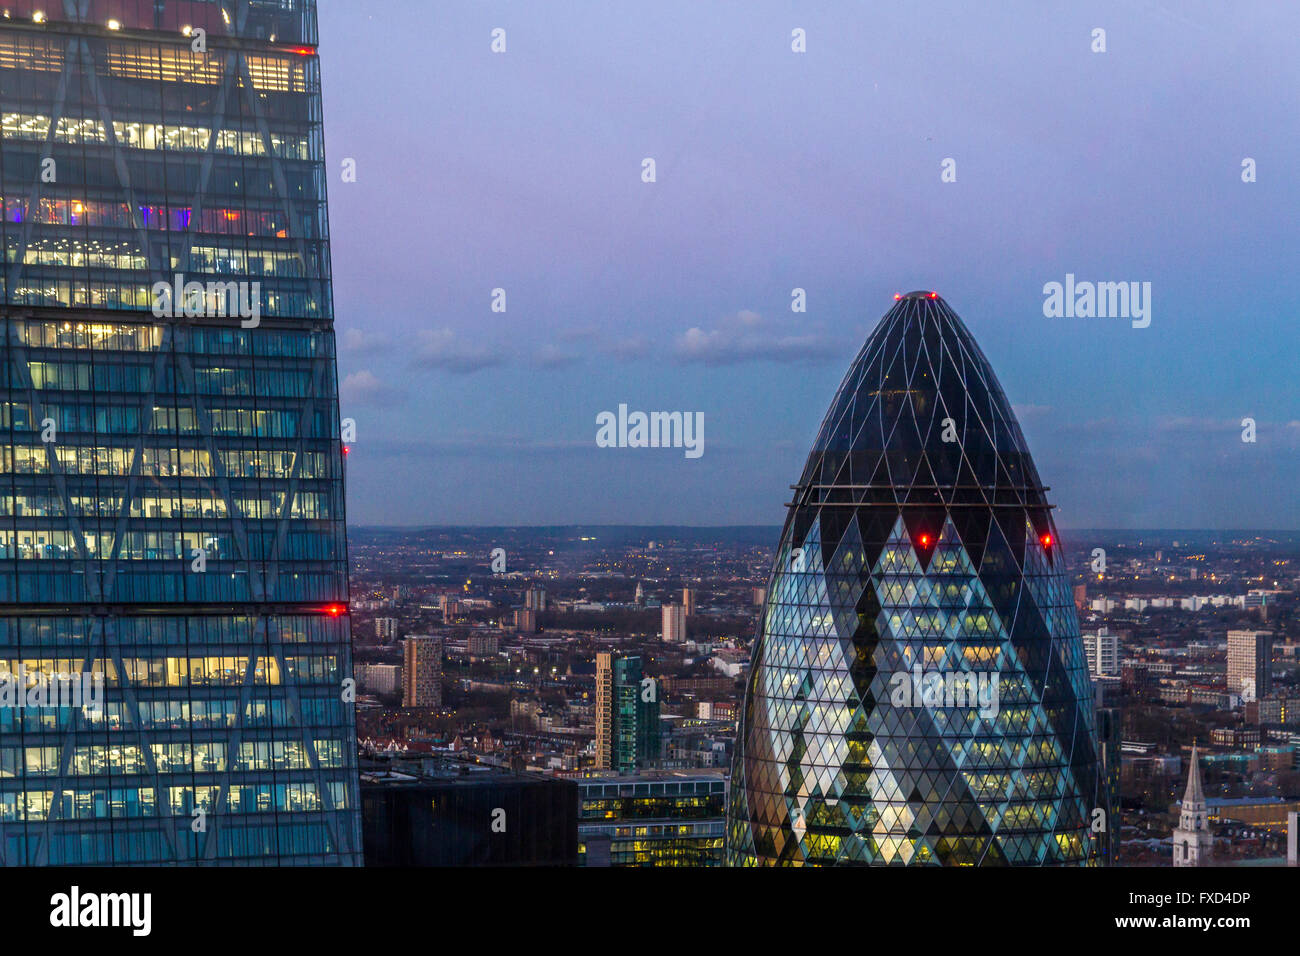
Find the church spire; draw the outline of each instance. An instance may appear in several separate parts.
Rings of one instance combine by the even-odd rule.
[[[1205,800],[1199,767],[1197,745],[1194,741],[1190,759],[1190,768],[1187,786],[1182,806],[1199,809],[1205,806]]]
[[[1178,826],[1174,829],[1172,839],[1173,863],[1175,867],[1192,867],[1208,865],[1213,857],[1213,837],[1210,829],[1208,809],[1202,785],[1199,763],[1198,747],[1194,740],[1190,761],[1187,787],[1181,807]]]

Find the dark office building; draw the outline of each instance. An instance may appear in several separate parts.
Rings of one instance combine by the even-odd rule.
[[[412,758],[366,765],[361,776],[366,865],[375,867],[540,866],[574,866],[578,862],[577,785],[572,781],[430,758]]]
[[[1101,845],[1099,852],[1105,865],[1117,865],[1121,843],[1120,808],[1122,757],[1122,712],[1117,708],[1099,707],[1096,712],[1099,764],[1107,799],[1106,803],[1111,809],[1110,817],[1097,817],[1101,830],[1095,822],[1093,828]]]
[[[714,867],[723,865],[727,781],[722,772],[693,771],[667,772],[585,779],[578,781],[579,801],[579,864],[588,867]]]
[[[0,31],[0,238],[5,250],[0,299],[0,673],[17,673],[29,684],[68,682],[100,691],[97,700],[0,709],[0,864],[331,865],[362,863],[353,706],[342,699],[350,668],[348,589],[315,0],[6,0]]]
[[[736,865],[976,866],[1098,864],[1105,860],[1104,840],[1092,830],[1093,810],[1110,810],[1099,761],[1093,697],[1074,604],[1049,503],[1015,416],[984,355],[959,317],[933,292],[900,295],[856,356],[829,408],[789,507],[752,656],[731,777],[727,843],[729,862]]]

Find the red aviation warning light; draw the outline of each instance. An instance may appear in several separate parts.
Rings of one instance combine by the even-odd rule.
[[[1053,540],[1051,533],[1045,533],[1040,536],[1040,541],[1044,549],[1050,548]]]
[[[922,547],[928,547],[930,542],[930,535],[922,533],[919,537],[919,541]]]
[[[336,618],[344,614],[347,609],[345,605],[339,604],[332,604],[325,607],[325,612],[332,617]]]

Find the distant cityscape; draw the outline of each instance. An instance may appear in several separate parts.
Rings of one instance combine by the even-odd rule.
[[[750,651],[780,528],[507,528],[353,529],[349,537],[363,801],[369,792],[469,776],[571,787],[577,859],[588,865],[722,865],[724,796]],[[1062,542],[1098,703],[1122,712],[1118,866],[1170,866],[1195,743],[1197,749],[1216,864],[1286,865],[1288,817],[1300,810],[1300,628],[1296,614],[1300,574],[1300,533],[1077,531]],[[653,706],[609,708],[610,694],[641,699],[642,675],[654,684]],[[366,854],[379,851],[367,816]],[[492,571],[496,549],[506,552],[505,571]],[[412,666],[439,679],[411,681]]]

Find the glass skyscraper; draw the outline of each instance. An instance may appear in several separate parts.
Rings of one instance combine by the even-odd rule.
[[[730,786],[727,850],[730,865],[1018,865],[1097,864],[1106,860],[1111,807],[1099,758],[1092,688],[1050,506],[1010,406],[986,359],[957,315],[933,292],[902,295],[866,341],[831,404],[790,505],[752,656]]]
[[[597,768],[622,773],[633,773],[650,765],[661,756],[660,710],[656,683],[644,677],[641,658],[637,656],[616,656],[610,652],[598,652],[596,662]]]
[[[315,2],[304,0],[7,0],[0,28],[3,358],[0,403],[0,632],[0,719],[0,864],[361,864],[350,654],[346,552]]]

